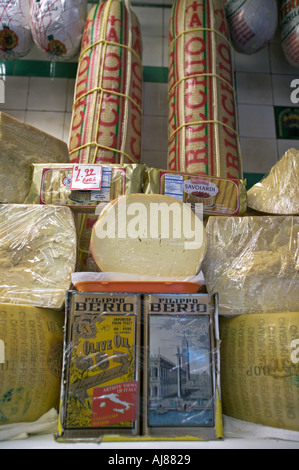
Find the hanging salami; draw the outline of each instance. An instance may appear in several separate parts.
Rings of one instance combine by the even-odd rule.
[[[27,55],[33,47],[33,41],[30,28],[29,0],[0,0],[0,59],[3,60],[17,59]]]
[[[87,13],[87,0],[30,0],[31,7],[30,10],[30,20],[32,33],[34,40],[38,47],[44,51],[50,60],[63,61],[68,61],[75,57],[79,52]]]
[[[232,44],[237,52],[249,55],[253,54],[266,47],[274,35],[278,24],[278,15],[277,0],[225,0],[225,8],[228,22]]]

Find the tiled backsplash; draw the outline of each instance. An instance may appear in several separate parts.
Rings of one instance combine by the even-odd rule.
[[[244,172],[249,173],[267,173],[287,149],[291,147],[299,148],[299,140],[285,140],[277,138],[275,122],[275,106],[296,107],[291,101],[291,81],[299,77],[299,69],[292,68],[284,58],[278,32],[268,46],[261,51],[251,56],[241,54],[234,51],[233,55],[237,95],[239,126]],[[167,123],[168,117],[167,88],[166,80],[158,77],[166,76],[168,61],[168,24],[172,0],[142,0],[137,2],[132,1],[133,8],[140,21],[143,44],[143,63],[145,67],[159,67],[151,70],[152,78],[155,71],[162,72],[153,80],[148,77],[144,84],[143,154],[142,159],[147,165],[165,168],[167,164]],[[25,76],[5,76],[5,103],[0,104],[0,109],[17,118],[35,126],[67,142],[69,133],[75,78],[56,78],[31,76],[29,69]],[[37,61],[46,60],[42,52],[35,47],[28,56],[22,59],[27,64],[29,60]]]

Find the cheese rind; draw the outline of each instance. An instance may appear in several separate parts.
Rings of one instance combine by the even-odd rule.
[[[259,212],[271,214],[280,214],[299,215],[299,151],[293,148],[288,150],[278,162],[272,168],[269,174],[261,181],[253,186],[247,193],[247,197],[248,207]]]
[[[29,191],[30,179],[30,168],[32,163],[68,163],[69,159],[67,145],[66,143],[10,116],[0,111],[0,203],[23,203]]]
[[[71,273],[75,270],[76,258],[76,247],[77,241],[75,224],[71,210],[65,207],[17,204],[0,205],[0,302],[7,303],[31,305],[50,308],[62,308],[64,303],[66,291],[71,287]]]
[[[299,311],[299,217],[291,216],[252,216],[250,217],[216,217],[210,218],[206,226],[208,245],[207,253],[202,267],[208,293],[219,292],[219,314],[271,313],[283,311]]]
[[[220,327],[221,383],[223,414],[239,419],[258,424],[296,431],[299,431],[299,364],[298,360],[299,348],[299,312],[289,313],[243,315],[230,318],[220,317]]]
[[[102,271],[129,273],[160,277],[187,277],[197,275],[206,252],[206,241],[205,232],[202,222],[192,211],[189,205],[170,197],[162,195],[155,195],[133,194],[135,195],[123,196],[106,206],[93,228],[90,247],[95,262]],[[191,230],[187,232],[186,220],[189,220]]]
[[[38,419],[45,413],[54,407],[58,409],[62,368],[64,314],[60,312],[40,308],[16,305],[0,304],[0,339],[4,348],[4,353],[1,358],[0,365],[0,426],[21,422],[32,422]]]

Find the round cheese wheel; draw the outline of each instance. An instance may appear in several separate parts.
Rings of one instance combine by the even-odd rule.
[[[45,413],[54,407],[58,408],[60,393],[60,387],[62,368],[63,346],[63,330],[64,316],[62,312],[34,307],[0,304],[0,426],[20,422],[32,422],[37,420]]]
[[[298,1],[282,0],[280,3],[280,34],[281,42],[284,54],[289,63],[294,67],[299,68],[299,5]]]
[[[30,21],[33,38],[38,47],[46,53],[49,59],[59,61],[65,61],[70,60],[78,54],[81,45],[81,41],[87,13],[87,0],[30,0],[31,7],[30,12]]]
[[[197,275],[206,252],[206,239],[204,227],[200,219],[194,214],[189,205],[168,196],[157,195],[134,194],[127,196],[123,196],[107,205],[94,226],[92,231],[90,248],[93,258],[101,271],[127,273],[159,277],[187,277]]]
[[[34,43],[32,37],[30,29],[30,19],[29,4],[27,0],[0,0],[0,60],[11,60],[20,58],[28,54],[32,48]]]
[[[267,45],[274,35],[278,24],[278,10],[276,0],[229,0],[225,0],[225,9],[230,31],[232,44],[237,51],[249,55],[256,53]]]
[[[299,431],[299,313],[278,313],[274,314],[256,314],[242,315],[229,318],[220,317],[220,334],[221,346],[220,350],[221,364],[221,381],[223,413],[234,418],[258,424],[296,431]]]

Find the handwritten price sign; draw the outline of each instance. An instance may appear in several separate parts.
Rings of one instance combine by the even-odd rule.
[[[101,189],[102,173],[102,165],[75,165],[73,168],[71,183],[70,188],[72,190],[97,190]]]

